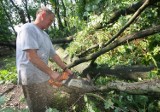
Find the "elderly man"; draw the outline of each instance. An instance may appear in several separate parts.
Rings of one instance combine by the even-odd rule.
[[[46,29],[51,25],[55,17],[53,12],[52,14],[52,11],[45,7],[43,7],[38,10],[36,14],[36,18],[34,22],[32,23],[27,23],[22,26],[20,31],[18,33],[16,44],[16,63],[18,75],[18,83],[22,85],[22,87],[24,94],[25,98],[26,98],[29,109],[32,112],[45,112],[46,108],[48,108],[52,102],[53,88],[48,84],[48,80],[51,79],[56,80],[60,75],[57,71],[53,71],[47,66],[49,58],[53,59],[53,61],[55,61],[58,66],[70,74],[72,74],[72,71],[68,69],[67,68],[66,66],[60,58],[56,53],[53,47],[50,39],[48,34],[43,30]]]

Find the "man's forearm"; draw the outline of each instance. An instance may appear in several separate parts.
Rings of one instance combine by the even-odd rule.
[[[27,51],[27,56],[30,62],[34,64],[32,65],[34,65],[42,71],[50,76],[51,75],[53,71],[46,65],[47,64],[43,62],[38,56],[36,52],[36,50],[27,50],[26,53]]]
[[[64,70],[64,68],[65,70],[67,66],[66,65],[56,53],[52,58],[54,61],[55,63],[56,61],[56,64]]]

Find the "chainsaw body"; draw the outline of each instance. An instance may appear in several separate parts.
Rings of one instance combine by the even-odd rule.
[[[69,87],[84,88],[85,88],[89,85],[90,85],[92,84],[88,81],[84,79],[80,78],[78,78],[73,74],[70,75],[69,73],[65,72],[63,72],[61,76],[56,79],[58,80],[55,81],[51,79],[47,82],[53,87],[57,87],[55,88],[63,86]]]

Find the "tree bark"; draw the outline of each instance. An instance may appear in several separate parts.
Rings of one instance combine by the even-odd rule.
[[[118,66],[113,68],[105,67],[105,64],[104,67],[100,67],[98,68],[94,67],[90,67],[84,70],[82,74],[84,75],[82,76],[87,76],[85,75],[89,74],[91,78],[92,79],[96,80],[99,76],[105,77],[108,76],[112,76],[116,77],[120,79],[127,80],[138,81],[140,79],[146,79],[148,78],[148,74],[157,67],[154,66],[154,65],[145,66],[143,65],[125,66]],[[101,66],[103,66],[102,64]]]
[[[60,87],[59,90],[62,90],[68,93],[78,94],[79,96],[87,93],[94,93],[99,92],[104,93],[115,90],[115,91],[120,92],[124,92],[129,94],[140,95],[157,95],[157,97],[160,97],[160,79],[145,80],[143,81],[130,83],[118,81],[108,82],[107,84],[103,85],[96,86],[94,85],[90,85],[80,80],[83,80],[81,79],[76,79],[79,80],[81,82],[80,86],[77,86],[75,82],[75,85],[73,84],[66,87],[67,86],[63,87]]]
[[[75,89],[75,92],[81,93],[85,93],[100,92],[108,92],[113,90],[118,91],[125,92],[130,94],[143,95],[160,94],[160,79],[153,79],[151,80],[146,80],[137,82],[129,83],[120,81],[116,81],[110,82],[105,85],[98,86],[90,85],[84,83],[82,84],[83,86],[82,88],[74,87],[74,85],[73,85],[67,88]]]
[[[122,82],[118,81],[112,82],[109,83],[104,86],[102,86],[98,88],[94,91],[103,91],[103,92],[112,90],[116,90],[125,92],[131,94],[160,94],[160,80],[158,79],[154,79],[152,80],[148,80],[137,82],[132,83]]]

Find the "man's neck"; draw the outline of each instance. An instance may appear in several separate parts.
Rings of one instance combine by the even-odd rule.
[[[35,20],[33,23],[34,24],[39,28],[42,30],[43,30],[43,29],[40,23]]]

